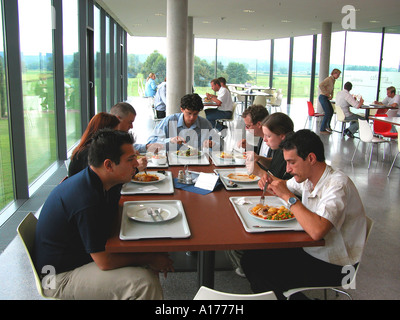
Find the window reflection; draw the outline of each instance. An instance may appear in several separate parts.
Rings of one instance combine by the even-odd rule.
[[[81,135],[80,90],[80,64],[78,34],[78,5],[77,0],[73,1],[63,1],[63,39],[64,61],[65,110],[66,124],[67,148],[69,149],[80,139]]]
[[[3,43],[3,20],[2,9],[0,5],[0,71],[0,210],[2,209],[10,202],[14,199],[12,177],[10,141],[9,136],[9,125],[7,95],[7,90],[5,72],[4,41]]]
[[[57,159],[56,146],[55,115],[54,104],[54,83],[53,64],[52,41],[52,17],[51,12],[52,8],[50,0],[39,0],[35,1],[27,0],[19,0],[18,4],[19,10],[20,40],[22,69],[25,133],[28,168],[28,180],[30,184],[53,163]]]

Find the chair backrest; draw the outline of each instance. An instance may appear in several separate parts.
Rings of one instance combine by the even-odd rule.
[[[276,295],[271,291],[262,293],[254,294],[237,294],[227,293],[215,290],[202,286],[198,291],[195,297],[194,296],[194,300],[277,300]]]
[[[381,133],[389,132],[393,126],[389,123],[377,120],[374,120],[373,124],[374,132],[378,134]],[[387,117],[387,115],[385,114],[378,114],[378,113],[374,116],[379,117]]]
[[[314,116],[315,112],[315,110],[313,105],[311,101],[307,101],[308,109],[308,115],[310,116]]]
[[[345,115],[342,109],[339,105],[336,105],[336,113],[337,121],[339,121],[344,122],[345,120]]]
[[[360,140],[364,142],[371,142],[373,137],[373,133],[371,128],[367,120],[358,119],[359,125],[359,132]]]
[[[36,286],[37,290],[41,296],[48,298],[44,295],[42,287],[41,281],[38,275],[32,259],[32,255],[34,251],[35,235],[37,219],[31,211],[22,221],[17,228],[17,232],[22,241],[24,247],[28,257],[32,270],[34,274]]]
[[[283,96],[284,95],[280,93],[280,95],[279,93],[275,101],[272,105],[273,106],[280,106],[282,102]]]
[[[266,100],[267,102],[267,97],[265,96],[256,96],[253,102],[254,106],[256,104],[261,105],[265,107],[267,103]]]

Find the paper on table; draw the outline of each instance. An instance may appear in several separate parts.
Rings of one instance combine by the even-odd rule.
[[[195,182],[195,187],[201,188],[207,190],[213,190],[217,182],[219,177],[216,175],[212,173],[205,173],[201,172],[197,179],[196,184]]]
[[[147,192],[157,190],[158,188],[154,186],[145,186],[138,189],[143,191]]]

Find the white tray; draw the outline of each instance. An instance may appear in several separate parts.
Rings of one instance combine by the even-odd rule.
[[[220,157],[221,152],[212,152],[211,151],[210,156],[215,166],[219,167],[222,166],[243,166],[246,164],[239,164],[235,162],[234,158],[230,159],[224,159]]]
[[[124,203],[122,214],[120,234],[119,236],[121,240],[133,240],[157,238],[187,238],[191,236],[191,234],[181,200],[153,200],[151,201],[128,201]],[[129,207],[142,205],[152,207],[156,207],[163,204],[174,207],[179,211],[178,215],[173,219],[165,222],[149,223],[135,221],[129,218],[126,213]]]
[[[176,154],[168,152],[168,161],[170,166],[181,165],[186,165],[184,164],[191,165],[210,165],[209,159],[208,158],[208,154],[202,153],[200,157],[187,157],[189,158],[182,157],[178,157]]]
[[[146,184],[142,184],[133,182],[129,182],[123,185],[121,192],[122,195],[137,194],[174,194],[174,189],[172,173],[169,171],[165,171],[166,178],[162,181],[153,183]],[[158,189],[152,190],[146,190],[146,187],[154,187]],[[150,173],[153,171],[147,171]]]
[[[246,232],[253,233],[263,232],[270,231],[286,231],[290,230],[295,231],[302,231],[303,229],[296,219],[288,221],[272,222],[274,221],[261,221],[258,219],[254,218],[249,214],[248,209],[254,206],[259,203],[260,197],[231,197],[229,198],[237,214],[241,221]],[[278,197],[274,196],[267,196],[265,200],[265,204],[276,206],[283,206],[287,207],[287,203]],[[238,205],[238,201],[244,199],[251,203],[239,204]],[[254,227],[255,226],[262,226],[262,228]]]
[[[244,168],[233,168],[229,169],[214,169],[214,172],[220,176],[220,180],[221,180],[226,190],[230,191],[251,190],[260,190],[261,193],[260,187],[258,185],[258,181],[250,182],[243,182],[245,183],[235,182],[237,186],[238,187],[229,187],[227,183],[228,183],[229,179],[224,177],[228,174],[234,172],[247,173],[247,170]]]

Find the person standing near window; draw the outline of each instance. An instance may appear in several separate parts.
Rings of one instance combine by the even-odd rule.
[[[320,131],[321,134],[329,134],[333,131],[330,127],[330,123],[333,115],[333,108],[330,101],[333,97],[334,86],[336,79],[338,79],[341,73],[340,69],[333,69],[330,76],[326,78],[319,84],[320,92],[321,92],[318,99],[324,111],[324,116],[321,124]]]
[[[146,80],[145,91],[145,97],[154,97],[156,93],[157,86],[155,81],[156,77],[157,76],[153,73],[150,73]]]

